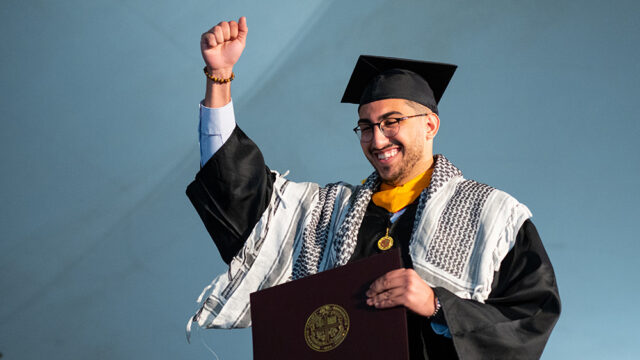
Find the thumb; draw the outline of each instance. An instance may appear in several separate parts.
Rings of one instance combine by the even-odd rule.
[[[238,24],[238,39],[245,43],[248,31],[248,30],[246,18],[244,16],[239,19]]]

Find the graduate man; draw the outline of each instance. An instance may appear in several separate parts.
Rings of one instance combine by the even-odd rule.
[[[433,142],[440,125],[437,104],[455,70],[455,65],[368,56],[360,56],[342,101],[358,104],[359,119],[354,130],[359,137],[363,153],[375,170],[359,187],[337,182],[323,187],[310,183],[294,183],[266,167],[259,148],[236,126],[230,92],[234,66],[244,49],[248,31],[245,17],[237,21],[221,22],[201,36],[201,50],[205,62],[206,92],[200,114],[201,169],[187,189],[187,193],[229,268],[229,272],[216,278],[203,294],[210,293],[199,312],[191,319],[201,326],[225,328],[249,326],[248,301],[251,292],[332,268],[396,247],[400,247],[406,268],[389,272],[374,282],[366,293],[368,305],[378,308],[405,306],[408,310],[409,344],[412,359],[460,358],[465,359],[495,358],[516,359],[539,358],[560,313],[560,300],[552,267],[526,207],[506,193],[463,177],[461,172],[443,156],[433,154]]]

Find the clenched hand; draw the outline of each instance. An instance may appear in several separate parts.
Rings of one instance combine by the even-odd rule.
[[[245,47],[248,30],[246,18],[242,16],[238,22],[232,21],[224,21],[219,23],[208,31],[202,34],[200,44],[203,58],[208,68],[209,73],[215,76],[219,76],[225,78],[230,76],[233,67],[241,55]]]

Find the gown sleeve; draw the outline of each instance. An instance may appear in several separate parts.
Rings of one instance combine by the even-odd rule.
[[[561,309],[559,294],[553,269],[536,229],[531,221],[527,220],[519,230],[514,247],[503,260],[493,282],[493,290],[484,304],[471,300],[463,299],[440,287],[433,289],[441,303],[444,319],[452,336],[456,351],[460,359],[478,359],[482,358],[503,359],[539,359],[550,334],[559,317]]]
[[[196,175],[194,181],[188,185],[186,193],[202,220],[218,249],[224,261],[228,264],[241,248],[270,201],[274,178],[264,161],[262,154],[256,144],[248,138],[246,134],[236,126],[228,140],[222,146],[205,164]]]

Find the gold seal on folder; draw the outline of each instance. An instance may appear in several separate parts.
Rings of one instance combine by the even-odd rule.
[[[327,304],[321,306],[312,312],[306,322],[304,333],[307,345],[312,349],[319,352],[326,352],[334,349],[339,346],[346,337],[350,327],[349,317],[345,309],[339,305],[333,304]]]

